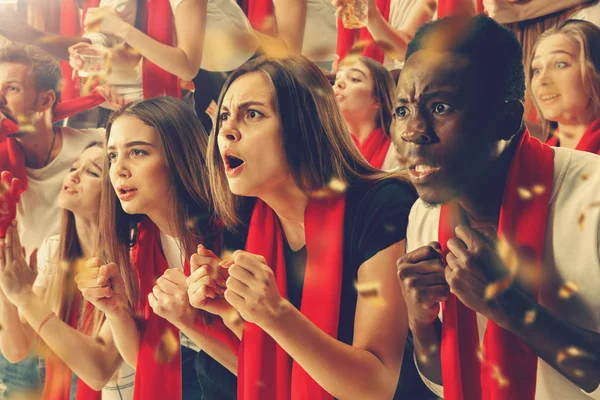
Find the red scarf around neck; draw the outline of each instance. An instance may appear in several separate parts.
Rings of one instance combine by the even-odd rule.
[[[383,63],[385,55],[383,51],[374,43],[372,36],[366,27],[359,29],[348,29],[344,27],[341,18],[338,18],[337,25],[337,40],[336,53],[339,57],[339,64],[343,60],[354,45],[357,40],[372,42],[363,50],[362,55],[372,58],[378,62]],[[377,5],[385,20],[388,21],[390,12],[391,0],[377,0]]]
[[[42,400],[69,400],[71,393],[72,371],[59,359],[55,357],[49,357],[46,361],[46,376],[44,390],[42,396]],[[96,391],[89,387],[82,379],[78,378],[77,382],[76,395],[76,400],[101,400],[102,396],[102,391]],[[78,295],[75,300],[71,313],[69,326],[77,331],[80,312],[79,307],[82,296]],[[84,321],[90,316],[94,309],[91,303],[86,302],[84,314],[85,313]]]
[[[307,256],[307,263],[300,311],[316,325],[332,337],[337,337],[341,296],[343,261],[343,236],[345,205],[345,196],[327,199],[310,201],[305,212],[305,229]],[[238,400],[332,400],[333,398],[302,369],[275,341],[256,325],[246,321],[240,349],[238,368]],[[286,268],[283,242],[284,238],[282,229],[276,213],[261,200],[257,200],[250,223],[246,247],[246,251],[264,256],[268,265],[273,269],[280,294],[287,298]]]
[[[492,321],[488,321],[483,341],[484,363],[480,362],[476,355],[480,344],[478,333],[476,313],[465,306],[452,293],[443,305],[443,319],[441,357],[445,400],[533,400],[535,395],[537,364],[537,356],[515,335],[503,329]],[[498,235],[529,254],[537,264],[541,266],[545,239],[546,225],[554,168],[552,149],[533,138],[525,130],[520,139],[506,180],[498,227]],[[454,236],[454,228],[461,220],[461,211],[456,203],[442,205],[439,223],[439,238],[444,254],[448,252],[447,241]],[[546,191],[542,194],[526,201],[518,196],[518,188],[530,188],[535,185],[543,185]],[[495,378],[492,366],[497,367],[503,376],[508,379],[509,385],[503,388]]]
[[[591,123],[578,143],[576,147],[576,150],[584,151],[594,153],[600,155],[600,118]],[[559,146],[559,138],[557,135],[553,135],[546,143],[550,146]]]
[[[134,400],[148,400],[181,399],[182,393],[181,362],[179,342],[179,331],[165,319],[158,316],[154,313],[148,302],[147,296],[152,290],[156,281],[169,267],[161,249],[160,236],[160,231],[152,221],[145,217],[138,226],[139,232],[137,242],[132,251],[132,258],[138,275],[140,290],[139,310],[143,311],[144,319],[140,340],[140,346],[136,370],[134,392]],[[225,343],[237,354],[239,341],[233,332],[226,328],[220,319],[209,326],[205,326],[198,322],[201,328]],[[156,350],[160,343],[163,336],[169,329],[178,342],[177,350],[169,363],[159,363],[156,359]],[[186,260],[184,266],[184,274],[190,276],[190,261]]]
[[[174,46],[174,18],[169,0],[139,0],[145,2],[145,7],[138,7],[138,11],[143,10],[142,22],[144,26],[142,31],[155,40],[170,46]],[[181,91],[178,77],[166,71],[144,58],[142,62],[142,82],[144,99],[165,95],[181,98]],[[82,36],[83,21],[80,17],[80,11],[75,5],[73,0],[62,0],[61,11],[60,34],[64,36]],[[72,78],[72,69],[67,61],[61,61],[63,81],[62,99],[69,100],[79,97],[79,92],[76,83]],[[101,0],[87,0],[81,13],[84,19],[89,7],[99,7]]]
[[[11,171],[15,177],[20,179],[23,185],[23,190],[27,190],[27,176],[24,155],[15,138],[7,136],[19,132],[19,127],[11,121],[5,118],[0,128],[0,171]],[[58,104],[53,115],[53,122],[57,122],[71,116],[92,108],[104,102],[106,100],[99,94],[95,92],[88,96],[66,101]]]
[[[361,145],[356,135],[352,134],[353,140],[366,160],[374,167],[380,169],[382,168],[385,159],[387,155],[391,144],[391,140],[389,136],[385,134],[384,130],[381,128],[376,128]]]

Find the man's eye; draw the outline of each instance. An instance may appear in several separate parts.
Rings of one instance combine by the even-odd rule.
[[[452,106],[449,105],[444,103],[435,103],[433,107],[433,112],[437,114],[443,114],[449,112],[453,110]]]
[[[408,115],[409,111],[408,111],[407,107],[403,106],[399,107],[398,106],[395,110],[394,115],[399,118],[404,118]]]

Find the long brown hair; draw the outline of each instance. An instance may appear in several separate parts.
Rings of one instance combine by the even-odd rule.
[[[106,144],[108,142],[114,122],[123,115],[137,118],[146,125],[155,129],[163,146],[172,189],[170,193],[174,207],[176,237],[186,258],[192,254],[198,243],[212,239],[211,235],[216,234],[212,227],[217,225],[210,219],[210,192],[205,157],[207,145],[207,135],[191,107],[179,99],[167,97],[159,97],[132,103],[113,113],[108,121],[106,131]],[[137,226],[142,216],[127,214],[121,206],[109,177],[109,161],[106,157],[103,178],[103,186],[101,203],[100,240],[101,258],[118,264],[125,283],[130,306],[134,309],[140,298],[137,274],[131,263],[130,252],[137,238]]]
[[[74,279],[78,272],[78,268],[83,262],[83,253],[76,229],[75,216],[73,212],[65,209],[63,213],[59,237],[59,245],[57,251],[51,255],[49,268],[52,268],[51,280],[46,288],[42,297],[60,319],[69,324],[73,312],[79,313],[79,322],[82,331],[88,334],[97,333],[103,320],[103,314],[96,310],[89,316],[74,309],[76,296],[78,295],[78,289]],[[94,147],[104,148],[102,142],[92,142],[84,150]]]
[[[580,50],[579,60],[581,67],[581,77],[584,89],[585,89],[590,100],[590,107],[588,111],[595,119],[600,117],[600,28],[590,22],[581,20],[568,20],[560,23],[555,27],[550,29],[543,33],[533,47],[528,67],[529,91],[531,91],[531,81],[533,77],[532,61],[538,46],[543,39],[556,34],[562,34],[566,36],[578,46]],[[557,123],[544,118],[537,104],[538,115],[542,123],[545,139],[557,127]],[[530,92],[532,99],[535,98]]]
[[[383,128],[386,136],[390,137],[390,129],[393,119],[393,109],[395,98],[395,82],[389,70],[380,63],[368,57],[360,56],[357,60],[363,63],[371,73],[373,84],[372,92],[375,99],[379,105],[379,111],[376,123],[378,128]]]
[[[297,186],[307,193],[326,186],[334,179],[338,179],[350,185],[355,183],[369,181],[373,182],[388,177],[401,177],[397,174],[385,173],[371,166],[362,156],[352,141],[335,99],[332,87],[325,76],[318,67],[304,57],[298,56],[290,56],[279,58],[271,58],[264,56],[244,64],[229,76],[221,92],[218,105],[218,116],[223,104],[223,99],[233,82],[242,76],[254,72],[262,72],[273,86],[275,94],[275,109],[281,121],[284,150],[290,171]],[[240,213],[250,199],[234,195],[229,189],[217,141],[221,123],[217,117],[215,129],[209,140],[208,165],[212,193],[216,212],[226,226],[233,228],[241,223]]]

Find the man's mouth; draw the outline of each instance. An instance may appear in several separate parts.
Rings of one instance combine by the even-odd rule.
[[[440,171],[441,167],[434,166],[422,163],[417,163],[409,167],[409,172],[411,179],[413,183],[424,183],[428,181],[433,175]]]

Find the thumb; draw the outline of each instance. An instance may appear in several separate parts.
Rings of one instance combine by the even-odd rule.
[[[38,271],[38,261],[37,256],[38,250],[37,248],[33,250],[29,258],[29,265],[31,269],[35,274],[37,277]]]
[[[200,256],[210,257],[216,260],[219,260],[219,257],[215,255],[215,253],[211,250],[206,248],[204,245],[200,244],[197,247],[197,254],[202,255]]]

